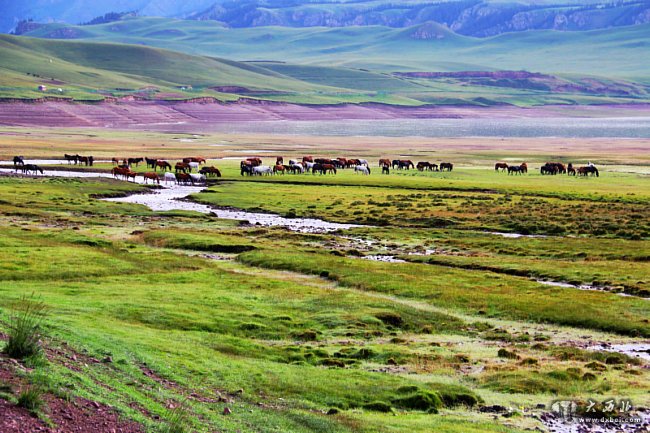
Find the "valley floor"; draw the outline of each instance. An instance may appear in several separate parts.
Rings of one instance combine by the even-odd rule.
[[[64,153],[94,154],[98,162],[91,168],[39,160],[45,169],[109,172],[111,156],[156,156],[173,161],[189,155],[202,155],[224,175],[185,199],[206,206],[277,214],[289,218],[318,218],[357,227],[315,233],[258,225],[179,208],[158,212],[137,204],[100,199],[152,191],[149,186],[112,179],[15,175],[10,165],[0,180],[0,338],[3,342],[27,306],[45,307],[41,355],[15,360],[0,355],[0,411],[33,431],[68,432],[70,418],[91,424],[106,413],[106,431],[190,432],[480,432],[569,431],[576,427],[553,413],[553,402],[571,400],[583,411],[591,399],[602,414],[639,416],[644,420],[618,429],[605,425],[602,431],[648,431],[650,315],[650,183],[647,139],[457,139],[272,136],[95,129],[0,127],[0,154],[4,160],[21,153],[28,160],[61,158]],[[368,177],[344,169],[333,175],[241,176],[238,163],[245,156],[260,156],[269,164],[280,154],[287,160],[305,155],[367,157],[372,171]],[[377,167],[377,157],[401,158],[405,155],[417,160],[454,161],[453,172],[392,171],[384,176]],[[542,176],[538,168],[546,159],[579,162],[596,161],[601,177]],[[527,175],[513,176],[493,170],[496,160],[520,163],[525,158],[530,168]],[[28,413],[25,392],[32,389],[43,403]],[[617,405],[629,400],[633,408],[609,411],[604,403],[613,398]],[[0,428],[15,428],[0,416]]]

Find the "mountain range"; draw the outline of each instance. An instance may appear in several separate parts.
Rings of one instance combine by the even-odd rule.
[[[436,22],[461,35],[484,37],[510,32],[545,29],[577,31],[650,23],[650,0],[635,0],[607,2],[564,0],[544,1],[454,0],[449,1],[413,0],[189,0],[178,2],[167,0],[95,0],[91,2],[82,0],[0,0],[0,31],[7,32],[14,29],[20,21],[31,20],[38,22],[62,22],[70,24],[81,24],[110,12],[135,11],[141,16],[152,16],[198,20],[213,20],[234,28],[244,28],[266,26],[301,27],[340,27],[377,25],[398,28],[403,28],[428,22]]]

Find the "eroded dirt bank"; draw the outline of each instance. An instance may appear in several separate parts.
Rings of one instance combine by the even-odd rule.
[[[550,106],[527,108],[508,106],[486,107],[462,106],[438,106],[404,107],[377,104],[311,105],[300,105],[283,103],[246,101],[234,103],[145,101],[104,102],[94,104],[44,101],[31,103],[23,102],[0,102],[0,125],[20,126],[73,127],[117,127],[121,128],[181,124],[206,124],[218,122],[289,120],[334,120],[349,119],[452,118],[488,118],[555,117],[650,116],[650,105],[584,106]]]

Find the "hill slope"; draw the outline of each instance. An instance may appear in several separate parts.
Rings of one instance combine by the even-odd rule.
[[[202,22],[153,18],[134,18],[112,23],[89,26],[47,25],[28,33],[29,37],[58,38],[64,37],[149,45],[186,52],[244,60],[270,60],[306,64],[332,65],[390,71],[526,70],[540,72],[590,75],[594,74],[638,80],[650,79],[650,58],[646,55],[649,45],[650,24],[584,32],[539,31],[507,34],[484,39],[461,36],[435,23],[427,23],[402,29],[375,26],[339,28],[312,27],[308,28],[264,27],[232,29],[215,22]]]

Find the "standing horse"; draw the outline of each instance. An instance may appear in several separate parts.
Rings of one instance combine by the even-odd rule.
[[[495,164],[495,171],[505,171],[509,167],[507,163],[503,162],[499,162]]]
[[[187,171],[191,172],[191,169],[189,165],[190,164],[179,162],[175,164],[175,172],[177,173],[180,171],[184,173],[189,172]]]
[[[23,156],[15,156],[14,155],[13,160],[14,167],[17,167],[19,165],[23,166],[25,165]]]
[[[576,175],[576,171],[572,163],[569,163],[567,167],[567,175]]]
[[[392,162],[388,159],[382,158],[383,159],[379,159],[379,163],[378,166],[381,167],[385,166],[386,165],[390,165],[391,163]]]
[[[170,163],[166,161],[162,160],[157,160],[154,167],[154,171],[157,171],[157,168],[161,168],[163,170],[172,170],[172,167]]]
[[[518,174],[522,174],[523,169],[519,166],[508,166],[507,171],[508,169],[508,175],[510,175],[514,173]]]
[[[285,174],[286,170],[285,166],[281,164],[276,164],[273,168],[273,173],[276,174],[280,173],[283,175]]]
[[[157,161],[157,159],[151,159],[146,157],[144,158],[148,169],[149,168],[155,169]],[[115,162],[115,158],[114,157],[113,162]]]
[[[276,165],[275,163],[276,167],[278,165],[284,165],[284,161],[282,156],[278,156],[277,158],[276,156]]]
[[[27,174],[31,172],[35,175],[36,175],[40,172],[41,175],[44,174],[43,170],[38,166],[34,164],[26,164],[22,165],[21,169],[23,172],[23,174]]]
[[[251,174],[254,175],[261,175],[259,176],[266,175],[273,175],[273,171],[271,167],[267,166],[265,166],[259,165],[261,166],[256,166],[252,168],[252,170]]]
[[[174,173],[170,172],[165,172],[164,177],[164,181],[166,185],[169,181],[170,182],[176,183],[176,177]]]
[[[440,171],[444,171],[446,170],[450,172],[453,170],[453,163],[441,162],[439,166],[440,167]]]
[[[128,158],[128,164],[129,166],[134,165],[137,167],[139,163],[144,161],[144,158],[140,157],[136,158]]]
[[[368,166],[364,165],[357,165],[355,168],[355,174],[360,173],[365,175],[369,175],[370,173],[370,169]]]
[[[526,173],[527,174],[528,169],[527,164],[528,163],[524,162],[519,166],[522,173]]]
[[[75,165],[77,164],[79,155],[64,154],[64,157],[68,163],[69,164],[74,161]]]
[[[389,174],[390,172],[390,163],[389,163],[382,165],[382,174]]]
[[[145,185],[147,183],[149,179],[153,181],[151,182],[158,182],[156,183],[160,184],[160,178],[158,174],[154,172],[145,172],[143,175]]]

